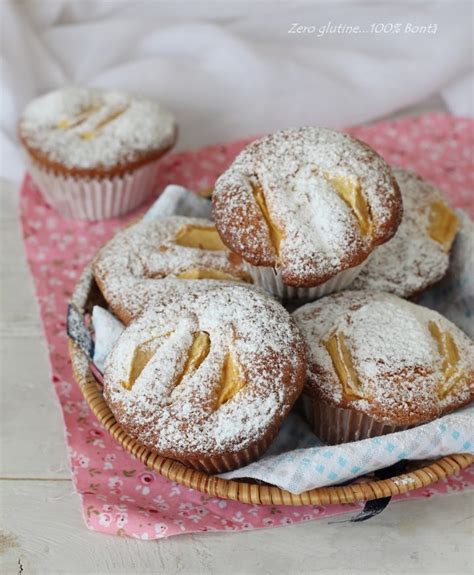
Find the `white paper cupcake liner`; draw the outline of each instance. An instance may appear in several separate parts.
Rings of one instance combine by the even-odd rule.
[[[405,430],[412,426],[400,426],[392,425],[377,421],[373,418],[363,413],[328,405],[318,401],[314,400],[303,394],[303,399],[305,415],[314,433],[326,444],[331,445],[346,443],[379,436]]]
[[[54,173],[44,169],[27,156],[28,170],[33,180],[40,190],[46,201],[62,215],[67,218],[93,221],[118,217],[127,213],[140,206],[153,192],[155,188],[158,160],[149,163],[121,176],[117,176],[110,178],[78,178]]]
[[[281,272],[272,267],[254,266],[251,263],[245,262],[248,273],[250,274],[255,284],[283,300],[292,300],[311,301],[337,291],[341,291],[350,285],[360,273],[370,258],[368,258],[359,265],[342,271],[328,281],[313,287],[299,287],[289,286],[284,283],[281,278]]]

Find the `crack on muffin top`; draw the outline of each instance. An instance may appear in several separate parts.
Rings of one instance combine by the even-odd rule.
[[[336,331],[327,339],[322,341],[331,358],[333,366],[341,383],[344,395],[347,397],[359,399],[363,397],[362,386],[359,377],[355,368],[350,350],[347,344],[345,336],[341,333]]]
[[[443,374],[438,386],[438,396],[441,400],[450,394],[454,392],[455,388],[466,381],[466,374],[460,370],[461,359],[458,347],[451,333],[447,330],[443,330],[438,323],[434,321],[430,321],[428,325],[429,330],[432,336],[435,340],[437,344],[439,354],[442,360],[441,369]]]
[[[100,136],[102,130],[109,124],[115,120],[120,116],[125,113],[129,106],[129,104],[125,104],[117,107],[116,108],[112,107],[111,108],[104,117],[100,118],[95,125],[90,126],[88,130],[80,132],[79,135],[82,139],[91,140],[96,137]]]
[[[429,209],[429,215],[428,217],[429,223],[427,231],[429,236],[436,242],[441,245],[442,249],[447,253],[449,252],[459,227],[459,220],[454,212],[448,207],[446,202],[441,199],[432,202],[428,209]]]

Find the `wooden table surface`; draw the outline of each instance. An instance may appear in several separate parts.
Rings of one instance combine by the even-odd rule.
[[[363,524],[332,523],[327,519],[283,528],[240,533],[182,535],[178,537],[149,542],[118,538],[89,531],[82,520],[78,497],[74,491],[66,459],[66,447],[60,411],[49,376],[45,344],[21,240],[17,214],[18,187],[4,182],[0,185],[1,268],[0,363],[2,390],[0,419],[1,447],[0,454],[1,524],[0,539],[0,572],[8,574],[150,573],[169,574],[289,574],[310,573],[353,574],[470,574],[474,573],[473,519],[474,501],[473,492],[393,504],[381,515]]]

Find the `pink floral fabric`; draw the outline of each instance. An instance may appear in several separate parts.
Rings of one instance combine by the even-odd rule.
[[[47,205],[30,178],[26,175],[21,191],[21,215],[26,253],[33,276],[50,357],[52,379],[63,413],[71,470],[75,486],[81,498],[84,518],[89,529],[143,539],[155,539],[187,532],[206,531],[234,531],[278,526],[327,517],[344,512],[360,510],[362,504],[300,507],[247,505],[214,498],[174,483],[147,469],[113,441],[91,413],[72,375],[67,349],[66,324],[67,304],[81,271],[90,261],[95,251],[129,220],[138,216],[138,212],[121,219],[93,223],[65,220]],[[412,169],[437,185],[450,199],[453,205],[472,212],[474,122],[441,114],[429,114],[355,128],[348,131],[373,146],[391,163]],[[197,151],[172,154],[163,159],[156,189],[161,190],[169,183],[181,184],[195,190],[211,186],[217,177],[229,164],[246,142],[241,141],[205,148]],[[393,499],[429,497],[463,490],[474,485],[474,468],[427,487]]]

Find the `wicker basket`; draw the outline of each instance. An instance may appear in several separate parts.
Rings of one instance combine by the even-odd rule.
[[[89,366],[89,361],[86,355],[74,341],[69,339],[69,349],[75,377],[89,406],[99,421],[119,444],[151,469],[171,480],[210,495],[249,504],[288,505],[320,505],[350,503],[357,501],[365,501],[398,495],[433,483],[467,467],[474,462],[474,456],[463,454],[446,456],[434,461],[426,462],[413,462],[413,467],[411,471],[389,479],[379,480],[364,478],[359,482],[350,485],[318,488],[296,495],[277,487],[241,481],[227,480],[188,468],[177,461],[157,455],[126,434],[117,421],[104,400],[101,387],[97,382]],[[105,304],[95,282],[90,268],[86,268],[73,294],[72,302],[79,311],[85,315],[91,311],[93,305]]]

